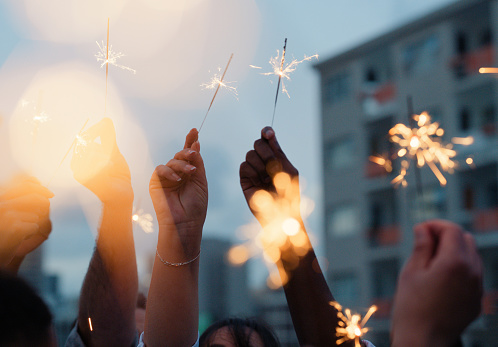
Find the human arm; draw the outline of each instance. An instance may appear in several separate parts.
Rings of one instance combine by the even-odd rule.
[[[71,164],[75,179],[95,194],[103,204],[102,218],[96,244],[80,294],[78,321],[78,331],[86,346],[131,346],[136,334],[134,314],[138,287],[137,270],[132,228],[133,193],[129,168],[117,146],[114,126],[110,118],[105,118],[81,135],[86,142],[85,146],[76,147]],[[100,143],[94,141],[100,136]]]
[[[203,225],[206,217],[208,200],[207,183],[203,161],[201,156],[197,130],[192,129],[187,136],[183,150],[179,152],[166,164],[157,167],[150,181],[149,189],[159,225],[159,232],[156,257],[149,290],[145,324],[144,341],[147,346],[176,346],[180,347],[191,346],[195,343],[198,333],[198,281],[200,245]],[[179,266],[171,266],[172,262]]]
[[[432,220],[421,224],[414,227],[415,239],[413,251],[400,275],[394,302],[391,337],[393,346],[453,346],[459,343],[459,336],[464,330],[480,313],[482,290],[482,263],[476,249],[475,243],[471,235],[465,232],[456,224],[441,220]]]
[[[335,328],[338,323],[337,311],[328,303],[335,300],[326,282],[307,234],[306,239],[309,249],[305,255],[300,258],[298,263],[287,259],[295,259],[295,255],[290,251],[283,250],[282,257],[282,264],[288,279],[284,289],[294,326],[300,345],[327,346],[334,345],[336,341]],[[254,144],[254,149],[248,152],[245,160],[240,167],[240,183],[245,197],[251,210],[260,223],[264,227],[271,222],[271,217],[257,213],[250,201],[258,190],[263,190],[277,195],[277,190],[272,180],[277,173],[282,172],[289,174],[293,180],[297,181],[298,171],[289,161],[279,145],[272,128],[267,127],[262,130],[262,136]],[[298,189],[292,189],[293,193],[289,198],[295,205],[299,206],[300,194]],[[305,229],[299,210],[293,210],[291,217],[299,221],[303,230]]]
[[[48,237],[52,229],[49,214],[50,204],[49,199],[53,197],[53,193],[41,185],[39,181],[34,177],[20,176],[11,181],[3,190],[0,194],[0,267],[12,272],[16,274],[25,256],[41,245]]]

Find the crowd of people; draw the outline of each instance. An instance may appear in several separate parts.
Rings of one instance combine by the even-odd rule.
[[[138,294],[138,278],[132,227],[133,192],[129,168],[117,145],[114,127],[111,119],[105,118],[82,134],[91,144],[73,155],[71,166],[75,179],[96,195],[102,203],[102,215],[95,248],[80,293],[78,317],[65,346],[153,346],[203,347],[238,346],[264,347],[279,346],[278,338],[265,323],[246,317],[229,317],[212,325],[199,336],[199,309],[198,294],[202,231],[208,208],[208,184],[197,131],[193,129],[187,134],[184,147],[167,163],[156,168],[150,180],[149,189],[158,222],[158,243],[147,300]],[[461,333],[480,313],[482,290],[482,265],[473,237],[452,222],[441,220],[430,220],[415,226],[413,251],[400,275],[393,305],[391,335],[392,346],[459,346]],[[0,195],[0,292],[0,305],[2,316],[0,346],[56,346],[52,316],[46,305],[29,286],[15,275],[25,256],[43,243],[51,233],[50,202],[53,194],[33,177],[21,176],[6,185]],[[335,330],[341,319],[335,306],[329,304],[335,299],[318,265],[315,253],[308,238],[309,249],[296,264],[292,248],[282,249],[281,258],[285,280],[284,290],[297,338],[301,346],[335,346],[339,340]],[[273,128],[265,127],[240,166],[240,185],[249,207],[263,227],[270,222],[251,208],[250,200],[260,189],[274,195],[279,193],[272,179],[281,171],[298,180],[298,171],[288,159],[278,143]],[[292,216],[305,229],[301,216],[297,213]],[[343,341],[342,346],[355,346],[355,341]],[[365,339],[362,346],[372,346]],[[293,199],[299,203],[298,192]],[[92,141],[100,136],[100,143]]]

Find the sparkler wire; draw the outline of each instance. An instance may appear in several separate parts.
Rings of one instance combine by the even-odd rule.
[[[108,17],[107,31],[107,35],[106,54],[106,81],[105,98],[105,102],[104,117],[106,114],[107,96],[108,83],[108,79],[109,53],[109,19]]]
[[[282,56],[280,70],[277,87],[275,99],[274,108],[271,125],[272,128],[273,126],[275,116],[276,108],[279,92],[281,81],[284,63],[285,61],[285,56],[286,50],[287,38],[285,38]]]
[[[225,75],[233,57],[233,53],[232,53],[227,64],[219,82],[215,92],[209,106],[204,118],[199,128],[198,132],[199,134],[201,130],[209,112],[217,94],[223,81]]]
[[[48,188],[50,184],[55,177],[58,171],[62,165],[66,158],[69,154],[71,150],[75,144],[77,140],[77,137],[75,137],[68,150],[65,154],[63,158],[56,169],[56,170],[53,175],[50,179],[46,186]],[[90,119],[88,118],[78,133],[78,135],[80,135],[86,126]]]

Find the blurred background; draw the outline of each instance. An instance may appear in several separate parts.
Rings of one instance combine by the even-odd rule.
[[[282,291],[267,287],[268,270],[259,258],[238,267],[229,265],[226,254],[233,245],[245,242],[243,234],[254,222],[239,187],[238,169],[263,127],[271,123],[277,78],[260,74],[272,70],[269,63],[288,37],[286,60],[317,54],[319,59],[301,63],[286,84],[290,96],[279,95],[274,127],[281,146],[301,173],[302,191],[314,208],[306,223],[331,288],[340,304],[362,312],[373,303],[380,308],[368,324],[372,328],[368,336],[377,346],[389,346],[389,316],[398,273],[412,247],[411,226],[425,218],[448,218],[474,233],[485,263],[485,294],[482,316],[470,327],[463,344],[470,346],[488,346],[497,340],[498,260],[498,192],[497,81],[495,75],[477,73],[481,66],[498,66],[498,2],[494,0],[391,0],[313,1],[291,5],[285,1],[248,0],[243,2],[224,0],[161,1],[1,0],[0,5],[0,154],[2,183],[20,171],[30,172],[55,192],[51,207],[53,230],[49,240],[25,262],[22,273],[41,293],[55,314],[59,340],[62,344],[76,315],[79,290],[92,253],[101,209],[96,198],[72,178],[68,157],[58,170],[59,163],[87,118],[91,126],[104,116],[106,74],[95,56],[106,39],[108,17],[110,24],[110,47],[125,55],[116,62],[137,72],[109,65],[106,114],[115,122],[118,144],[131,169],[137,212],[154,215],[147,184],[155,166],[167,162],[181,147],[190,128],[199,128],[214,91],[201,88],[235,54],[225,78],[237,88],[237,97],[221,89],[199,135],[209,183],[210,203],[204,231],[201,270],[201,330],[213,320],[231,315],[260,316],[273,325],[285,347],[297,344]],[[394,160],[392,172],[368,160],[371,155],[391,155],[396,148],[389,140],[387,131],[397,123],[408,123],[406,98],[411,95],[416,113],[426,110],[445,130],[444,140],[457,136],[474,136],[473,145],[456,147],[460,164],[453,174],[444,173],[449,183],[443,187],[429,170],[421,169],[423,195],[417,195],[414,171],[409,172],[407,188],[395,188],[390,182],[400,170],[400,161]],[[154,219],[150,231],[135,223],[134,230],[141,291],[146,294],[158,235]]]

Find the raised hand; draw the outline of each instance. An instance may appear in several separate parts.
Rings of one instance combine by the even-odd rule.
[[[194,248],[199,249],[200,241],[202,228],[206,217],[208,201],[208,190],[206,176],[203,162],[200,152],[200,145],[197,140],[198,134],[197,129],[192,129],[186,137],[184,149],[180,151],[165,165],[161,165],[156,168],[150,180],[149,189],[156,213],[160,231],[173,228],[179,233],[180,237],[195,238]]]
[[[112,120],[108,118],[105,118],[84,132],[79,136],[80,140],[75,147],[74,153],[71,162],[71,166],[75,179],[91,191],[104,203],[123,204],[133,202],[133,193],[129,168],[117,145],[115,129]]]
[[[18,177],[11,182],[0,194],[0,266],[4,267],[8,267],[15,271],[24,257],[26,255],[35,249],[48,238],[51,231],[51,223],[49,217],[49,211],[50,205],[49,198],[53,197],[53,193],[41,185],[39,181],[33,177]]]
[[[294,182],[298,180],[298,171],[289,161],[280,146],[271,127],[265,127],[261,133],[261,138],[254,142],[254,149],[249,151],[246,155],[246,159],[240,166],[239,174],[241,187],[247,202],[251,210],[260,221],[264,223],[252,207],[250,203],[251,199],[258,190],[264,190],[272,193],[276,193],[276,189],[273,181],[274,176],[280,172],[288,174]],[[292,199],[298,203],[300,199],[299,189],[295,189],[296,194],[292,194]]]
[[[456,224],[441,220],[433,220],[417,225],[414,230],[415,234],[415,242],[413,251],[400,276],[394,302],[392,336],[393,346],[450,346],[458,342],[459,337],[463,330],[479,315],[482,295],[482,263],[476,249],[475,243],[471,235],[465,232]]]

